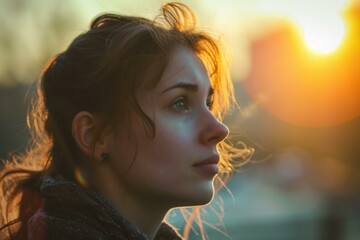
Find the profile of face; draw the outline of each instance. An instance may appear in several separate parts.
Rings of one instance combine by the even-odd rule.
[[[149,138],[146,129],[140,117],[134,116],[132,120],[132,132],[137,145],[135,158],[127,142],[117,139],[109,140],[108,151],[112,161],[108,162],[118,182],[124,186],[133,199],[155,202],[166,208],[184,206],[202,205],[210,202],[214,194],[213,181],[219,170],[217,165],[219,160],[219,154],[217,150],[217,144],[223,140],[228,134],[228,128],[215,117],[211,111],[211,104],[213,92],[208,74],[205,67],[199,57],[191,49],[180,47],[174,51],[159,83],[152,89],[139,92],[138,100],[142,110],[155,122],[155,138]]]

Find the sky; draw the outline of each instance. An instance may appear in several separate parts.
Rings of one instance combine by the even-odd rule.
[[[12,85],[20,82],[31,83],[37,79],[46,60],[51,56],[65,49],[74,37],[87,29],[91,20],[101,12],[115,12],[130,15],[137,15],[151,18],[157,14],[159,9],[164,2],[159,0],[104,0],[100,1],[90,0],[73,0],[53,1],[29,0],[0,0],[0,52],[0,85]],[[221,38],[232,61],[233,76],[235,80],[246,78],[251,63],[249,52],[252,41],[277,27],[279,23],[286,21],[291,23],[303,34],[304,40],[312,50],[321,53],[331,51],[340,44],[346,31],[346,27],[341,16],[342,12],[350,2],[350,0],[290,0],[189,0],[180,2],[187,4],[195,11],[199,19],[200,27],[214,33]]]

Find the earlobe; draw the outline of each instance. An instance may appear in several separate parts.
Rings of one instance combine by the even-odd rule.
[[[76,143],[79,148],[86,156],[90,157],[95,155],[96,156],[95,150],[96,132],[96,125],[95,118],[91,113],[84,111],[82,111],[77,113],[73,119],[72,124],[72,135]]]

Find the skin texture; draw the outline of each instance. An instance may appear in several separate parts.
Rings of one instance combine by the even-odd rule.
[[[139,103],[144,112],[156,123],[155,138],[149,138],[142,120],[134,113],[132,117],[132,128],[133,136],[137,144],[136,157],[134,161],[134,153],[126,140],[121,137],[121,133],[114,133],[101,137],[95,145],[94,155],[99,159],[103,151],[109,154],[109,158],[105,163],[93,162],[90,168],[84,169],[88,176],[89,185],[107,197],[116,209],[152,239],[166,214],[171,208],[185,206],[201,205],[209,203],[214,195],[213,180],[216,174],[193,165],[210,157],[217,158],[218,154],[216,147],[228,134],[228,128],[216,119],[210,110],[211,106],[212,93],[209,77],[203,64],[196,54],[184,47],[180,47],[173,52],[168,65],[158,85],[153,89],[144,91],[140,90],[138,97]],[[84,152],[90,154],[90,150],[92,134],[96,121],[96,117],[87,112],[81,112],[74,118],[73,135]]]

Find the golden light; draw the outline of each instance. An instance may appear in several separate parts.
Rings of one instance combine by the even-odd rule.
[[[343,19],[341,13],[349,3],[349,0],[313,0],[291,1],[274,0],[270,1],[266,0],[254,0],[264,13],[272,13],[278,16],[283,16],[295,23],[296,27],[302,34],[303,41],[311,51],[321,54],[329,53],[337,49],[343,41],[345,34],[345,24]]]
[[[87,187],[88,186],[87,182],[80,169],[79,168],[75,168],[74,171],[74,176],[78,184],[79,184],[84,187]]]
[[[299,20],[299,24],[303,34],[304,39],[308,47],[313,51],[320,54],[325,54],[330,53],[336,50],[340,46],[343,41],[345,34],[345,25],[344,21],[340,15],[336,13],[327,13],[329,14],[324,14],[320,17],[308,17],[307,15],[303,15]]]
[[[293,21],[254,42],[252,46],[252,68],[247,79],[244,83],[244,87],[254,101],[259,103],[265,110],[283,121],[297,125],[312,127],[331,127],[348,122],[360,117],[360,100],[359,96],[360,84],[360,69],[358,65],[358,57],[360,53],[360,6],[354,6],[344,11],[343,18],[334,11],[330,11],[326,16],[323,11],[318,22],[302,13],[298,15],[295,29]],[[313,30],[311,37],[319,33],[323,40],[319,41],[321,47],[315,49],[317,53],[339,50],[331,54],[325,55],[318,55],[306,50],[303,37],[299,31],[300,26],[308,31]],[[264,96],[267,101],[259,101]],[[326,30],[328,35],[323,35]]]

